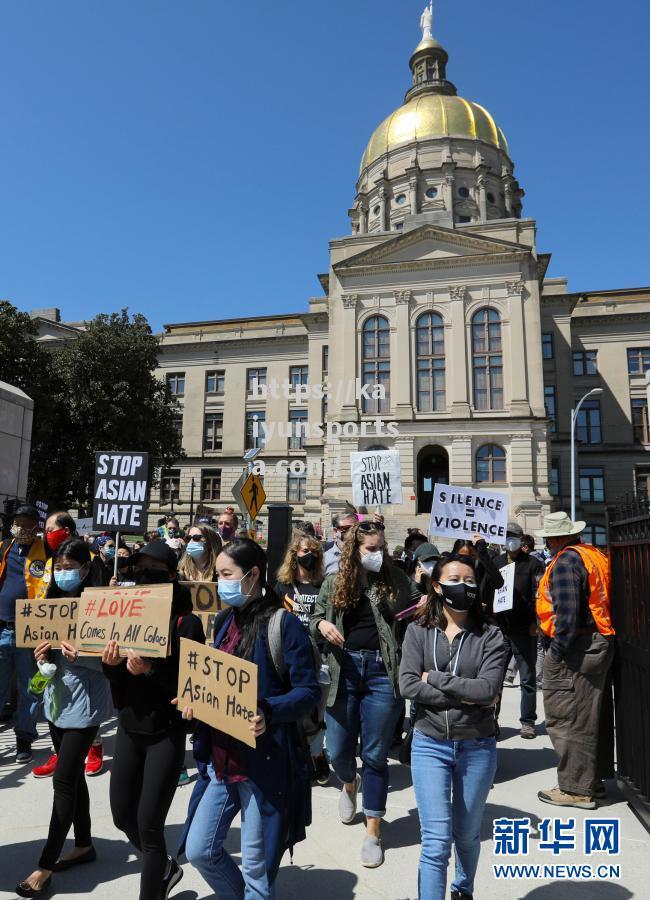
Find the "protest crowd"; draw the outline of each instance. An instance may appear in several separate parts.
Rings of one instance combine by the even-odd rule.
[[[533,537],[511,520],[499,545],[461,533],[444,553],[419,529],[409,529],[401,544],[388,547],[382,513],[359,513],[351,505],[332,519],[329,541],[309,521],[294,522],[283,561],[271,577],[268,554],[229,506],[220,515],[196,516],[185,526],[174,516],[163,517],[154,530],[124,539],[116,530],[77,535],[75,519],[65,510],[52,510],[39,526],[39,510],[28,504],[16,508],[0,547],[0,707],[6,727],[15,726],[15,760],[43,781],[43,825],[50,816],[46,841],[31,871],[15,872],[17,897],[36,897],[54,892],[57,872],[95,861],[87,780],[104,770],[102,726],[118,717],[110,769],[110,808],[114,826],[135,849],[140,861],[140,900],[168,898],[183,876],[182,863],[195,867],[219,900],[273,898],[280,861],[319,823],[312,820],[312,787],[339,782],[338,814],[343,827],[365,822],[351,843],[366,868],[383,865],[382,825],[389,803],[388,757],[392,747],[411,770],[422,836],[417,895],[423,900],[447,898],[448,866],[453,848],[452,900],[471,900],[479,861],[481,820],[496,772],[501,694],[519,673],[521,737],[533,742],[542,717],[557,755],[557,784],[539,793],[539,799],[558,808],[596,809],[611,773],[611,748],[601,725],[611,698],[609,675],[615,641],[610,612],[610,576],[607,555],[580,540],[585,525],[558,511],[545,516],[543,528]],[[188,783],[189,748],[198,774],[190,794],[180,847],[165,842],[165,821],[177,788]],[[39,604],[53,617],[77,610],[72,631],[39,631],[34,616]],[[34,760],[32,750],[41,716],[47,721],[51,738],[50,758]],[[233,820],[241,814],[241,866],[224,847]],[[120,626],[119,618],[144,608],[151,617],[143,633]],[[202,587],[215,603],[206,611],[196,600]],[[201,676],[201,668],[217,673],[212,682]],[[218,696],[214,684],[221,678],[225,692]],[[63,852],[70,833],[75,845]]]

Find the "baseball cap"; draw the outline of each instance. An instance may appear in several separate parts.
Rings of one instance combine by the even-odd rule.
[[[39,512],[33,505],[25,504],[20,506],[15,510],[14,515],[14,519],[17,517],[22,516],[30,518],[38,522],[39,520]]]
[[[522,537],[524,533],[522,527],[518,523],[514,522],[507,522],[507,535],[511,535],[517,537]]]
[[[156,561],[164,563],[170,571],[176,571],[178,562],[176,554],[173,549],[166,544],[160,541],[152,541],[147,544],[140,550],[132,556],[133,563],[137,564],[138,560],[143,557],[148,557]]]
[[[427,542],[417,547],[413,554],[413,558],[421,562],[436,560],[440,559],[440,553],[437,547],[431,543]]]

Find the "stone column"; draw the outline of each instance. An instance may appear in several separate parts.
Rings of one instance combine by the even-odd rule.
[[[449,479],[451,484],[462,486],[468,486],[472,485],[474,478],[473,472],[472,441],[470,436],[466,435],[458,435],[452,438],[450,457],[450,462]]]
[[[468,350],[466,343],[465,308],[465,300],[467,293],[467,288],[463,284],[450,287],[451,329],[445,329],[446,378],[447,390],[447,407],[451,407],[452,413],[458,417],[468,418],[470,414],[470,390],[468,380],[467,362]]]
[[[523,297],[525,289],[525,283],[521,277],[516,280],[505,282],[509,305],[509,352],[504,355],[504,361],[510,359],[510,401],[509,408],[512,415],[531,416],[530,404],[528,397],[528,384],[526,362],[526,336],[523,317]]]
[[[383,185],[379,187],[378,195],[380,208],[380,226],[382,231],[386,231],[389,230],[389,226],[387,222],[387,200],[385,187]]]
[[[358,409],[355,393],[355,379],[358,373],[357,356],[357,332],[356,311],[358,294],[343,294],[341,298],[342,306],[342,329],[338,330],[342,337],[343,355],[337,355],[336,360],[340,364],[336,367],[332,358],[330,340],[330,368],[329,377],[332,387],[333,403],[330,399],[329,410],[337,418],[347,421],[356,421],[358,417]],[[339,389],[339,380],[341,384]]]
[[[486,184],[485,177],[480,175],[477,182],[478,198],[478,202],[480,217],[480,221],[483,222],[487,221],[487,207]]]
[[[411,214],[416,216],[419,210],[418,195],[418,183],[417,176],[412,176],[409,181],[410,191],[410,198]]]
[[[391,344],[391,384],[394,391],[391,405],[395,420],[411,420],[414,414],[411,394],[412,382],[412,370],[410,320],[410,308],[412,293],[409,289],[394,292],[396,307],[396,327],[393,332]]]

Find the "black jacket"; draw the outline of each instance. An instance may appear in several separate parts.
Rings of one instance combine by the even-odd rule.
[[[163,733],[174,727],[186,727],[181,715],[171,703],[177,694],[178,682],[180,637],[184,637],[205,644],[205,636],[201,620],[192,613],[191,595],[188,589],[174,582],[174,589],[170,627],[170,655],[163,659],[154,659],[152,671],[146,675],[133,676],[127,671],[125,659],[117,666],[103,666],[104,673],[112,685],[114,703],[118,710],[119,722],[126,731],[150,735]]]
[[[545,568],[535,557],[520,551],[517,557],[512,561],[505,552],[495,559],[495,564],[498,569],[502,569],[514,560],[515,566],[513,605],[512,610],[497,614],[494,619],[504,632],[513,631],[527,631],[532,623],[536,623],[536,602],[538,582],[544,574]],[[494,598],[494,592],[492,592],[490,607],[491,612]]]

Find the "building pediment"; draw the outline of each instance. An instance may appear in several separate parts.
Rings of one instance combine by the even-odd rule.
[[[427,224],[373,247],[334,265],[334,270],[341,275],[374,271],[390,268],[412,267],[419,264],[424,266],[453,265],[455,260],[468,262],[470,256],[472,263],[495,261],[495,256],[503,261],[529,256],[530,248],[498,239],[479,236],[452,229]]]

